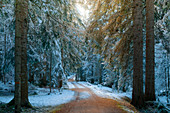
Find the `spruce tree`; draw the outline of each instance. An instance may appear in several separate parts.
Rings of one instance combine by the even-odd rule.
[[[143,8],[142,1],[140,0],[133,0],[133,14],[132,12],[133,18],[133,85],[132,100],[132,104],[137,107],[139,107],[143,106],[144,102],[143,85],[143,31],[142,33],[143,25],[143,21],[142,12]]]
[[[154,67],[155,69],[154,64],[154,0],[146,0],[146,69],[145,86],[145,100],[148,101],[154,101],[156,100],[155,95],[155,76]]]

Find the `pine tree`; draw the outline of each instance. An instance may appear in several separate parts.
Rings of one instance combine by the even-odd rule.
[[[51,77],[49,77],[50,81],[50,85],[49,83],[50,87],[49,85],[50,89],[50,94],[51,92],[51,84],[52,86],[51,81],[52,73],[51,75],[52,71],[51,73],[52,69],[52,51],[50,51],[50,72],[49,76]]]
[[[156,100],[155,93],[155,76],[154,67],[155,69],[154,64],[155,66],[154,61],[154,0],[146,0],[146,68],[145,66],[146,70],[145,85],[145,100],[148,101],[154,101]]]
[[[140,0],[133,0],[133,14],[132,12],[133,18],[133,52],[134,50],[133,57],[133,85],[132,100],[132,104],[135,106],[139,107],[143,106],[144,102],[143,85],[143,31],[142,33],[143,26],[143,21],[142,12],[143,8],[142,1]]]
[[[21,75],[21,43],[22,33],[24,33],[23,30],[23,25],[25,24],[24,21],[25,18],[24,17],[22,14],[24,14],[23,9],[25,8],[20,4],[24,4],[25,2],[21,0],[16,0],[16,6],[15,11],[16,17],[15,32],[15,95],[14,99],[15,103],[15,111],[16,113],[20,113],[21,107],[21,77],[20,79]]]
[[[6,55],[7,57],[6,52],[7,54],[6,49],[6,39],[7,37],[5,32],[4,41],[4,65],[3,70],[4,78],[3,76],[4,80],[4,85],[6,82]]]
[[[26,0],[22,3],[21,7],[23,7],[23,11],[22,13],[24,14],[20,14],[23,16],[21,17],[23,20],[22,26],[23,32],[22,30],[21,45],[21,57],[22,55],[21,60],[21,106],[27,107],[31,107],[31,106],[28,99],[28,84],[27,69],[27,40],[28,24],[28,0]]]
[[[21,0],[16,0],[16,5],[15,12],[16,16],[15,33],[15,94],[14,98],[8,105],[14,104],[13,103],[14,101],[15,105],[15,112],[19,113],[21,108],[21,106],[29,107],[31,106],[28,100],[28,86],[27,69],[27,33],[28,25],[27,27],[28,20],[27,15],[28,17],[28,0],[23,1]]]

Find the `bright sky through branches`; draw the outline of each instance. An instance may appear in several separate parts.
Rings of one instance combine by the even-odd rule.
[[[81,17],[80,17],[83,21],[87,21],[87,20],[89,16],[89,11],[87,7],[89,6],[86,6],[87,4],[86,0],[85,1],[82,5],[82,3],[77,3],[76,6],[77,9]]]

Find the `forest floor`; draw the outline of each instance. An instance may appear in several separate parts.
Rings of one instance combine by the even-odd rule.
[[[54,109],[55,110],[49,111],[52,113],[129,113],[138,112],[134,107],[127,102],[121,101],[123,102],[119,102],[117,101],[112,99],[104,98],[98,96],[89,88],[81,84],[74,82],[72,82],[75,87],[71,90],[75,91],[75,100],[65,104],[59,106]],[[83,99],[81,97],[82,94],[80,93],[87,93],[89,94],[89,98]],[[82,87],[83,88],[79,88],[78,85],[81,85]]]

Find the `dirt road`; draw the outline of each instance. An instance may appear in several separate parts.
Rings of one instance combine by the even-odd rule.
[[[76,83],[77,82],[72,82],[75,87],[75,88],[71,90],[75,91],[75,100],[69,103],[61,105],[57,107],[55,108],[57,109],[52,110],[51,113],[132,113],[137,112],[134,107],[129,104],[126,102],[119,102],[115,100],[104,98],[99,97],[95,94],[87,87],[84,86],[84,85]],[[85,92],[89,94],[90,95],[89,98],[84,99],[80,98],[82,92]],[[76,85],[82,86],[84,88],[80,88]]]

